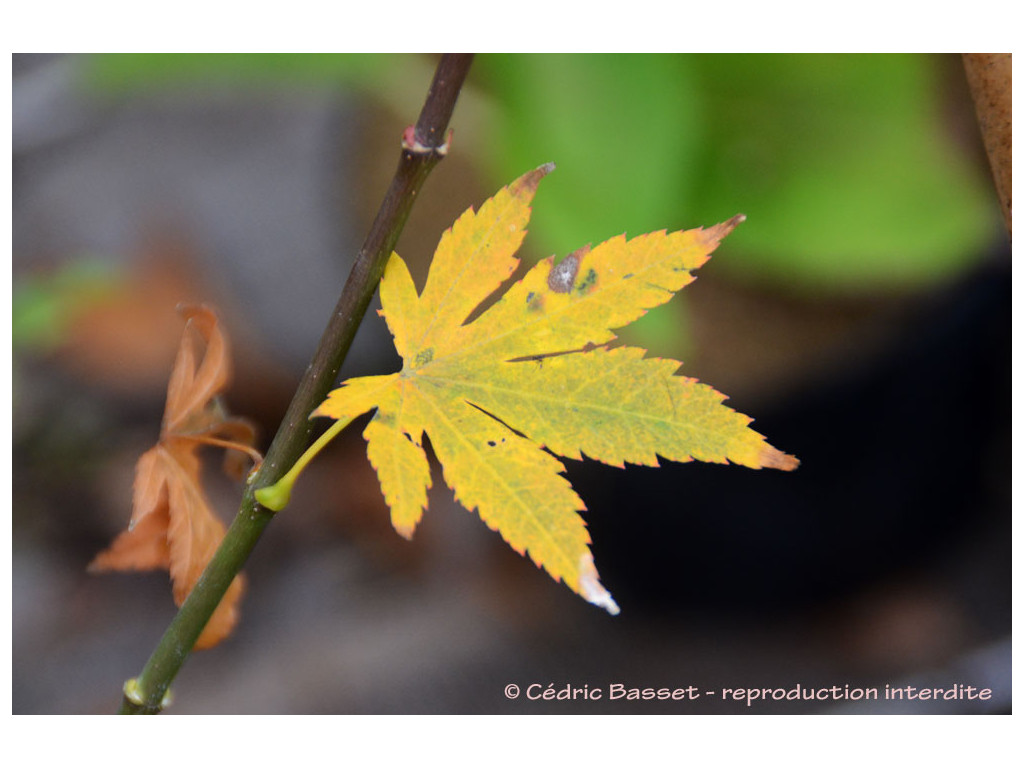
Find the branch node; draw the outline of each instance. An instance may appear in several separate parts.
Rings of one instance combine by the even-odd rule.
[[[416,155],[426,155],[435,154],[441,158],[445,157],[449,151],[453,135],[453,130],[449,129],[445,142],[441,145],[436,147],[422,144],[416,137],[415,127],[411,125],[406,127],[403,133],[401,145],[403,150]]]
[[[143,693],[140,689],[137,678],[131,678],[124,683],[123,692],[125,698],[133,704],[139,706],[143,706],[145,702],[145,698]]]

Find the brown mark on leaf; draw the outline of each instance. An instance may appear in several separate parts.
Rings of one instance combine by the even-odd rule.
[[[702,230],[699,234],[702,241],[705,245],[716,244],[733,231],[738,225],[746,220],[745,214],[738,214],[726,221]]]
[[[535,192],[542,178],[555,169],[555,164],[549,162],[524,175],[518,179],[509,186],[509,192],[515,196],[520,196],[525,192],[531,194]]]
[[[800,461],[794,456],[785,453],[771,446],[766,444],[759,457],[762,467],[787,471],[791,471],[795,469],[800,465]]]
[[[565,257],[561,262],[551,268],[547,282],[549,288],[555,293],[568,293],[574,285],[582,259],[592,248],[588,244]]]

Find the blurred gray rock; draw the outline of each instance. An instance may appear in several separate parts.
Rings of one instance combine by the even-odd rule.
[[[146,239],[169,234],[194,251],[202,283],[210,286],[210,299],[240,318],[251,335],[280,361],[300,370],[309,360],[343,284],[363,234],[354,232],[350,214],[358,105],[349,95],[329,88],[260,88],[251,83],[242,88],[164,87],[152,93],[103,98],[84,82],[82,56],[15,55],[13,69],[13,237],[14,271],[59,264],[85,255],[123,265],[138,257]],[[368,314],[369,327],[352,350],[362,366],[375,364],[368,356],[389,352],[388,336],[373,312]]]

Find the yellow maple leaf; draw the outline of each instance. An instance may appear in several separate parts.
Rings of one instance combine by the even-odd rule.
[[[90,571],[168,569],[172,580],[175,604],[183,604],[222,540],[226,529],[209,504],[201,485],[201,464],[196,450],[203,443],[232,449],[225,461],[225,470],[237,475],[242,468],[236,460],[241,453],[259,462],[261,456],[251,447],[256,433],[246,421],[227,416],[217,398],[230,378],[228,344],[212,309],[202,306],[188,306],[180,308],[187,324],[169,382],[160,439],[156,446],[142,455],[136,465],[132,512],[128,529],[117,536],[109,548],[97,555],[88,567]],[[229,634],[237,621],[239,601],[245,585],[241,574],[235,578],[194,646],[196,650],[212,647]],[[194,336],[199,336],[207,346],[199,364]]]
[[[363,433],[397,532],[410,538],[426,507],[430,473],[422,436],[426,434],[458,501],[504,537],[507,543],[592,603],[617,614],[618,607],[600,582],[589,549],[590,538],[580,513],[586,508],[563,474],[564,467],[554,454],[574,459],[584,456],[620,467],[626,462],[656,466],[659,456],[674,461],[701,460],[791,470],[799,463],[749,428],[750,419],[723,405],[724,396],[696,380],[676,375],[680,362],[644,357],[644,349],[607,346],[616,338],[613,330],[629,324],[694,280],[692,274],[743,217],[705,229],[612,238],[592,249],[583,247],[555,264],[554,257],[542,260],[472,323],[465,320],[513,273],[538,182],[555,166],[548,164],[522,176],[483,204],[478,212],[468,209],[441,238],[422,293],[418,293],[403,260],[393,253],[380,285],[382,311],[405,365],[399,373],[351,379],[338,387],[312,415],[337,419],[336,429],[363,413],[377,409]],[[256,492],[260,502],[279,509],[286,501],[273,487]]]

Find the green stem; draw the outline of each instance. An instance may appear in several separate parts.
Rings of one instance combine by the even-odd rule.
[[[273,484],[289,473],[310,441],[312,426],[307,417],[325,399],[334,382],[423,183],[446,152],[445,134],[460,91],[473,58],[471,54],[446,54],[440,59],[416,127],[406,130],[399,165],[366,240],[355,261],[336,308],[262,464],[247,487],[238,512],[213,558],[170,624],[139,676],[126,683],[120,713],[149,714],[162,710],[169,687],[235,576],[239,573],[274,513],[257,502],[256,491]]]
[[[276,483],[257,489],[254,494],[256,501],[262,506],[275,512],[279,512],[288,504],[293,486],[298,477],[311,460],[338,434],[350,423],[351,419],[334,421],[331,427],[320,436]]]

